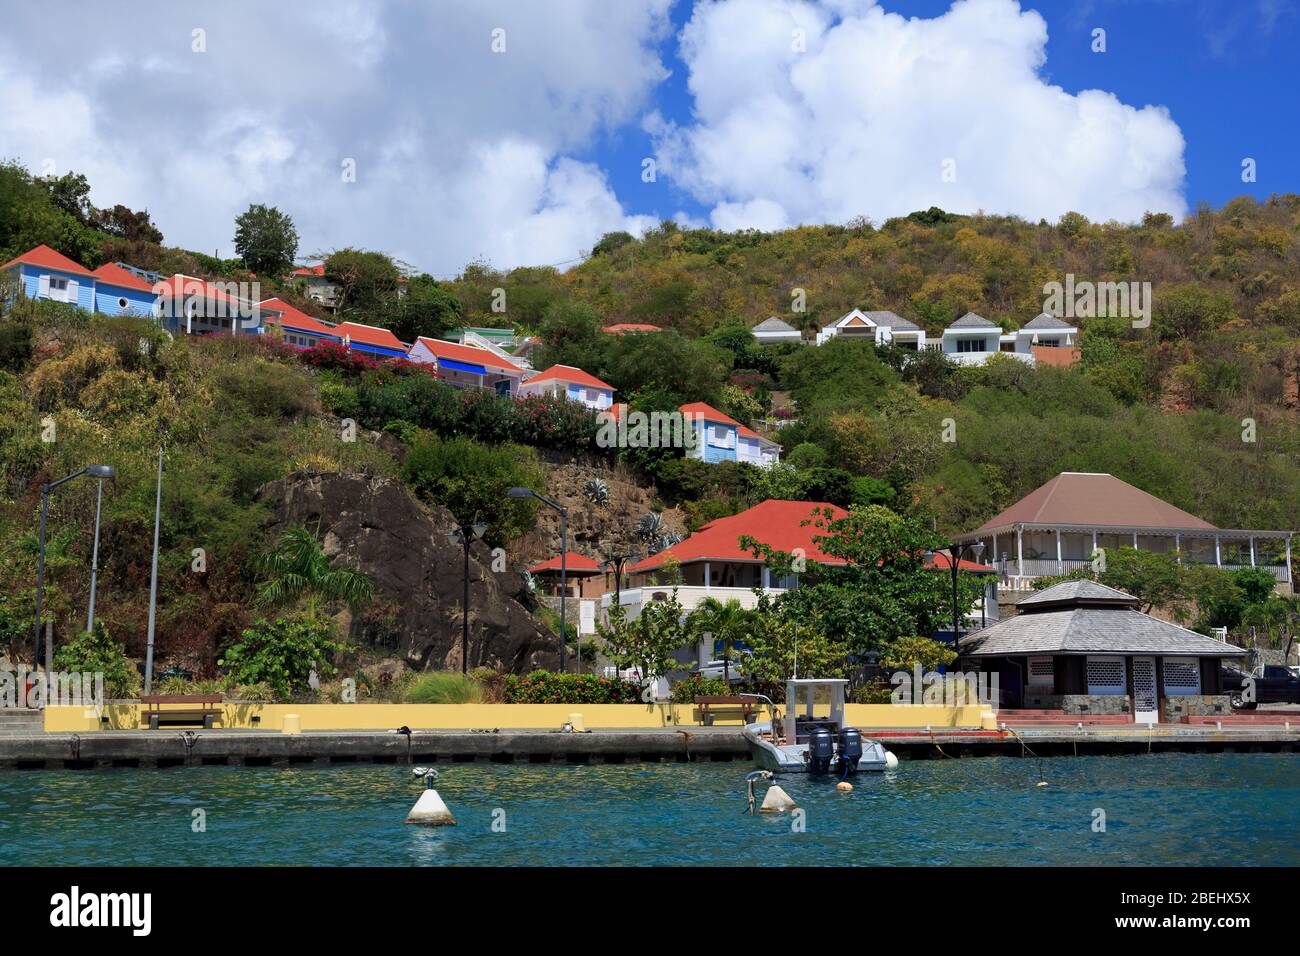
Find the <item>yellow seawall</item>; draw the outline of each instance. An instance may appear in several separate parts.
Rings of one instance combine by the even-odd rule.
[[[276,704],[226,702],[214,724],[215,728],[252,729],[301,731],[390,730],[404,725],[417,730],[504,729],[557,729],[577,715],[586,730],[668,728],[688,729],[702,725],[697,708],[690,704]],[[991,711],[981,706],[898,706],[887,704],[846,704],[847,722],[862,728],[993,727]],[[76,732],[139,729],[149,726],[143,704],[124,702],[107,704],[101,714],[93,709],[65,706],[45,708],[44,727],[47,732]],[[739,714],[718,713],[715,725],[740,726]]]

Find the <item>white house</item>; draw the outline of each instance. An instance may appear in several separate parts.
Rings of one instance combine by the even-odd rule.
[[[752,333],[758,344],[777,344],[787,342],[793,342],[797,343],[803,341],[802,334],[798,329],[776,316],[772,316],[752,328]]]
[[[925,332],[916,324],[889,311],[863,311],[854,309],[834,322],[822,328],[816,338],[816,344],[820,345],[836,336],[868,339],[878,345],[893,344],[903,348],[920,351],[925,345]]]
[[[1076,345],[1079,329],[1044,312],[1018,330],[1006,333],[995,323],[973,312],[969,312],[945,328],[942,337],[942,350],[949,359],[960,364],[984,364],[992,354],[1001,353],[1029,364],[1069,365],[1078,360]]]
[[[522,397],[532,395],[548,395],[561,396],[580,403],[594,411],[606,410],[613,405],[614,388],[579,368],[563,365],[553,365],[530,378],[519,387],[518,394]]]

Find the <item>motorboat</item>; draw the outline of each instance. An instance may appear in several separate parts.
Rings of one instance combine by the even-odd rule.
[[[846,679],[792,679],[786,682],[786,704],[784,718],[778,718],[773,704],[773,719],[747,724],[743,732],[758,767],[780,774],[797,773],[832,776],[842,779],[857,772],[893,770],[899,760],[879,742],[863,738],[858,729],[847,725],[844,714]]]

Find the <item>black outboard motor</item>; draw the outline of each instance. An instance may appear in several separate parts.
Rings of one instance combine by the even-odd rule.
[[[861,734],[858,729],[851,727],[842,727],[839,732],[838,751],[839,758],[838,767],[839,775],[843,778],[855,772],[864,752]]]
[[[809,760],[808,773],[813,774],[825,774],[829,772],[833,754],[833,738],[830,730],[824,727],[815,727],[810,730],[808,742],[808,754]]]

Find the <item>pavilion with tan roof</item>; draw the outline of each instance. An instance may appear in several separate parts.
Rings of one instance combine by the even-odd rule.
[[[1026,591],[1032,578],[1064,574],[1091,566],[1095,552],[1126,547],[1177,555],[1179,561],[1209,564],[1223,568],[1258,567],[1270,571],[1287,592],[1293,583],[1290,568],[1292,530],[1221,529],[1109,474],[1063,472],[973,531],[955,537],[958,542],[982,541],[998,567],[1003,588]]]

